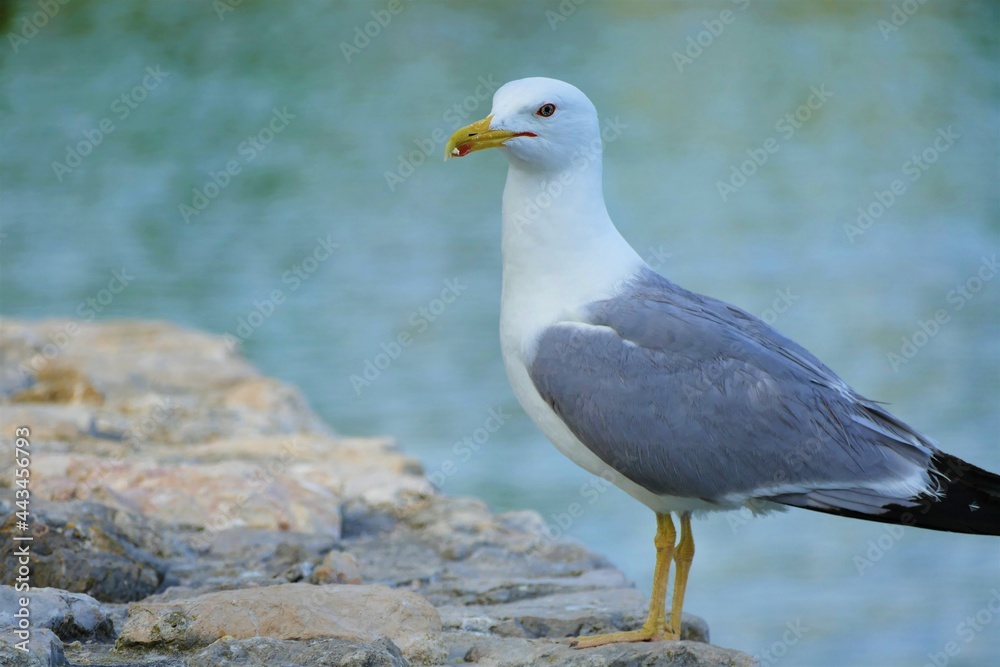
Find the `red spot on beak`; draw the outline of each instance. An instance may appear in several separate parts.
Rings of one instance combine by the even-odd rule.
[[[467,155],[471,152],[472,145],[470,141],[457,146],[453,152],[453,155],[457,157],[463,157]]]

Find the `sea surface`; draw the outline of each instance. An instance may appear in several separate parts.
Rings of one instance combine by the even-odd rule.
[[[556,452],[521,411],[507,386],[498,345],[500,199],[507,165],[496,151],[443,163],[443,143],[453,129],[489,114],[492,91],[507,80],[542,74],[577,84],[621,131],[605,144],[605,186],[609,209],[623,233],[655,269],[687,288],[737,303],[809,348],[862,393],[883,402],[950,452],[997,472],[1000,468],[1000,5],[994,2],[471,2],[87,1],[48,3],[0,2],[0,314],[8,317],[157,318],[228,335],[262,371],[300,386],[315,409],[342,434],[393,435],[448,494],[481,496],[496,510],[536,509],[550,526],[609,556],[645,591],[652,580],[654,514],[618,490],[599,484]],[[713,642],[757,654],[765,665],[1000,665],[1000,539],[883,526],[795,510],[761,519],[722,513],[695,522],[697,549],[685,608],[709,620]]]

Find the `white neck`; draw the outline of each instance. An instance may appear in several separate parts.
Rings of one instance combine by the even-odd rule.
[[[565,172],[542,172],[530,170],[515,160],[511,161],[503,197],[502,231],[503,289],[501,312],[501,332],[507,343],[515,343],[530,353],[538,333],[554,321],[573,320],[581,307],[592,301],[613,295],[622,282],[630,278],[644,263],[619,233],[607,213],[602,192],[600,154],[594,159]]]

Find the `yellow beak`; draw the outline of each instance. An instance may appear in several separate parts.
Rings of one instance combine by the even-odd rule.
[[[451,136],[446,145],[444,158],[446,160],[452,157],[463,157],[475,151],[502,146],[507,140],[519,136],[537,136],[529,132],[518,133],[507,130],[490,130],[489,126],[492,119],[492,115],[459,129]]]

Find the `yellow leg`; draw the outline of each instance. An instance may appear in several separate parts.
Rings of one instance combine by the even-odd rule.
[[[695,552],[695,548],[690,523],[690,512],[680,514],[681,528],[680,540],[676,546],[673,556],[676,565],[675,580],[671,612],[671,625],[677,638],[681,635],[682,611],[688,576]]]
[[[587,648],[614,643],[676,639],[680,635],[673,632],[666,626],[665,609],[665,601],[671,561],[674,559],[676,531],[669,514],[657,513],[657,532],[654,542],[656,549],[656,559],[653,578],[653,586],[647,620],[639,630],[617,632],[576,638],[570,645],[576,648]],[[674,602],[676,606],[677,599],[675,594]],[[689,518],[682,515],[682,520]]]

